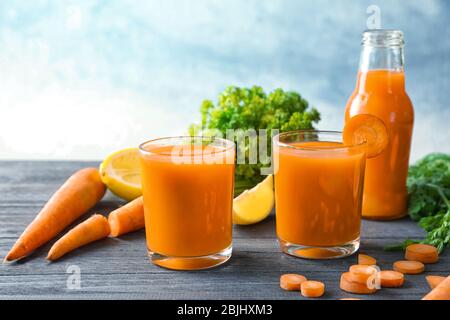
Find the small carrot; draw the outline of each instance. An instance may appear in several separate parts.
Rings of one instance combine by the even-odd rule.
[[[436,287],[429,293],[424,297],[423,296],[422,300],[450,300],[450,276],[449,276],[444,280]]]
[[[292,291],[300,291],[301,287],[301,283],[308,280],[303,275],[293,274],[283,274],[280,278],[280,287],[285,290]]]
[[[418,261],[396,261],[393,265],[393,269],[404,274],[418,274],[423,272],[425,268],[423,263],[422,263]]]
[[[358,264],[361,265],[368,265],[373,266],[371,265],[376,265],[377,261],[376,259],[368,255],[363,254],[359,254],[358,257]]]
[[[431,289],[433,289],[438,286],[441,282],[445,280],[446,277],[440,276],[435,276],[429,275],[431,276],[426,276],[426,279]]]
[[[349,269],[349,273],[348,277],[351,282],[355,282],[363,284],[366,284],[370,277],[374,276],[377,272],[377,269],[371,266],[365,265],[352,265]]]
[[[438,261],[439,257],[438,251],[436,247],[430,245],[424,244],[412,244],[407,247],[405,252],[405,256],[406,260],[414,261],[418,261],[424,263],[435,263]]]
[[[106,237],[110,234],[110,230],[108,222],[106,218],[100,214],[96,214],[85,221],[77,225],[56,242],[51,248],[46,259],[53,261],[61,257],[67,253],[87,244]]]
[[[375,288],[369,288],[366,284],[362,284],[357,282],[352,282],[349,277],[350,272],[346,272],[341,275],[340,284],[340,289],[347,292],[355,294],[371,294],[376,292],[378,290]]]
[[[54,237],[91,208],[103,197],[106,189],[100,178],[99,171],[95,168],[87,168],[78,171],[69,178],[56,192],[46,204],[40,212],[24,231],[5,258],[5,261],[12,261],[23,257],[29,254],[34,250],[47,242]]]
[[[325,291],[325,287],[324,283],[317,281],[312,281],[308,280],[301,283],[301,293],[304,297],[313,298],[321,297],[323,295]]]
[[[132,201],[125,205],[111,212],[108,217],[108,221],[110,225],[112,237],[117,237],[124,234],[144,228],[145,224],[144,217],[143,200],[142,196]]]
[[[401,287],[404,283],[404,277],[403,273],[395,271],[389,270],[383,270],[382,272],[381,270],[379,274],[380,278],[380,283],[382,287],[393,288],[397,287]]]

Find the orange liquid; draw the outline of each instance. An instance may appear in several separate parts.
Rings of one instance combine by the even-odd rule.
[[[345,148],[335,150],[343,144],[331,142],[304,142],[291,145],[299,147],[316,147],[320,150],[303,150],[274,146],[276,210],[276,224],[277,234],[280,239],[295,244],[306,246],[338,246],[355,240],[360,236],[361,206],[365,160],[365,147],[356,147],[350,150]]]
[[[410,148],[414,117],[413,106],[405,90],[405,80],[404,73],[386,70],[375,70],[359,74],[356,90],[350,98],[346,108],[345,119],[347,120],[351,117],[358,114],[372,114],[383,120],[387,128],[390,140],[387,148],[379,156],[367,160],[364,189],[362,215],[367,218],[386,220],[403,217],[407,212],[407,193],[406,182],[409,162]]]
[[[175,257],[195,257],[213,254],[228,248],[232,242],[232,207],[234,180],[234,150],[212,149],[220,155],[227,157],[230,162],[215,163],[211,161],[213,156],[200,157],[203,147],[197,147],[191,150],[183,150],[183,157],[184,163],[174,163],[173,159],[167,155],[175,147],[171,146],[156,146],[147,148],[148,154],[141,155],[141,169],[143,190],[147,245],[149,250],[163,255]],[[192,160],[188,164],[186,160]]]

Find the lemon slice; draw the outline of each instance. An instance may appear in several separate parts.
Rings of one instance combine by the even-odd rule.
[[[274,199],[273,176],[270,175],[253,188],[244,192],[234,199],[233,204],[233,224],[245,225],[257,223],[265,219],[271,212],[274,206]]]
[[[125,200],[130,201],[142,195],[139,159],[139,152],[138,148],[126,148],[111,154],[100,164],[100,171],[101,179],[111,192],[112,192],[119,197]]]

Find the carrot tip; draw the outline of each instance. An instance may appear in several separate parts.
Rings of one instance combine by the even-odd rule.
[[[3,260],[3,263],[10,263],[15,261],[24,256],[22,256],[15,254],[12,253],[12,251],[10,251]]]

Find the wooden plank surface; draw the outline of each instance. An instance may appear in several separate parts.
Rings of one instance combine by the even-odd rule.
[[[339,275],[357,260],[355,256],[344,259],[324,261],[301,260],[280,253],[276,240],[274,215],[257,225],[234,228],[233,256],[228,263],[215,269],[195,272],[171,271],[154,266],[147,260],[144,231],[140,231],[115,239],[106,239],[80,249],[53,263],[46,262],[45,257],[53,241],[20,262],[0,265],[0,299],[287,299],[302,299],[297,292],[286,292],[279,289],[279,276],[283,273],[301,273],[309,278],[323,281],[326,285],[326,300],[355,296],[339,290]],[[0,257],[3,258],[22,231],[52,194],[75,170],[88,166],[97,166],[99,163],[75,162],[23,162],[1,161],[0,166]],[[390,223],[363,221],[361,250],[378,258],[380,267],[390,269],[393,261],[402,259],[402,253],[383,252],[383,246],[407,237],[418,238],[424,234],[412,221],[404,219]],[[450,250],[446,251],[438,264],[427,265],[427,273],[408,277],[403,289],[384,289],[372,296],[363,296],[364,299],[420,299],[428,290],[425,279],[426,274],[450,275]],[[105,214],[123,203],[109,193],[91,213],[98,212]],[[68,267],[74,265],[80,268],[81,289],[67,289]]]

